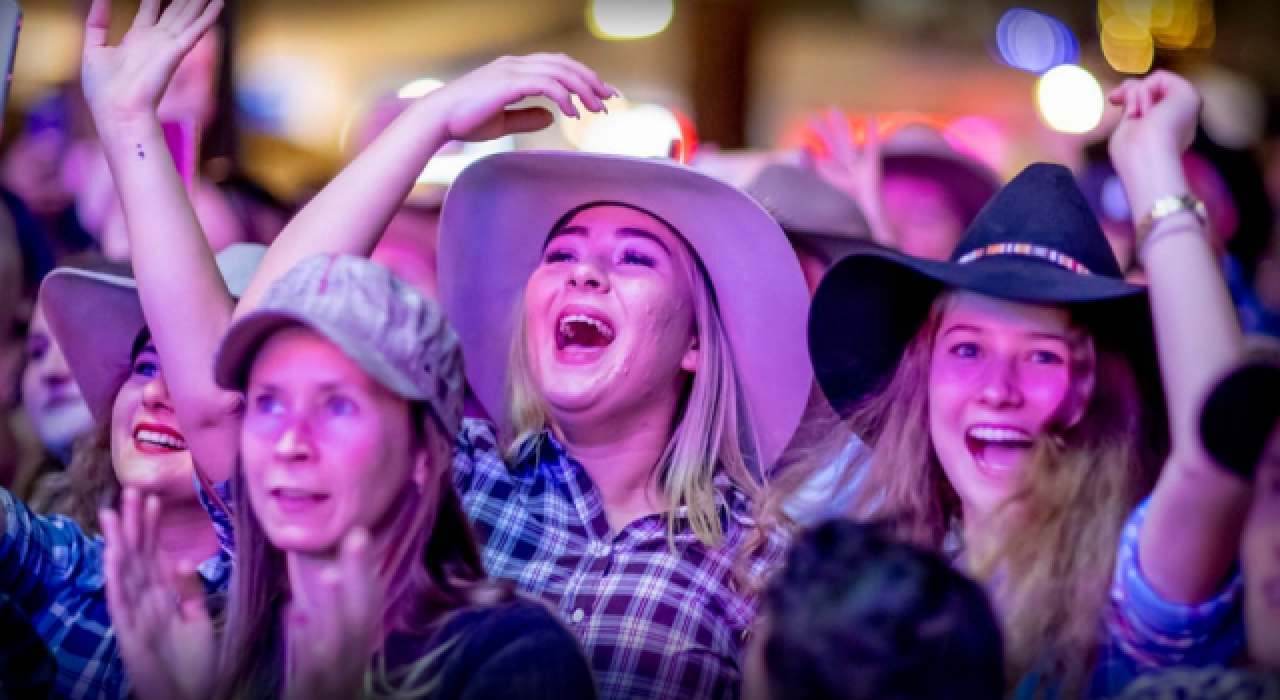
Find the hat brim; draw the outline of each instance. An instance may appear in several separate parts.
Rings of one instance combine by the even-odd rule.
[[[1211,392],[1201,413],[1200,430],[1203,445],[1212,458],[1228,470],[1246,479],[1251,479],[1271,437],[1280,421],[1280,366],[1267,363],[1250,363],[1233,370]]]
[[[40,305],[89,409],[98,425],[109,423],[117,392],[131,372],[133,344],[146,325],[135,281],[129,277],[73,268],[58,268],[50,273],[41,286]]]
[[[809,299],[803,275],[790,244],[774,220],[751,198],[728,184],[672,162],[570,152],[515,152],[489,156],[468,167],[451,186],[443,208],[440,235],[440,298],[447,315],[459,333],[471,385],[490,416],[505,416],[505,385],[515,323],[526,282],[539,263],[546,239],[561,216],[591,202],[623,202],[649,211],[675,228],[698,256],[709,277],[761,447],[762,465],[771,465],[791,437],[801,417],[813,378],[803,337]]]
[[[1144,288],[1102,275],[1081,275],[1038,260],[1012,256],[983,258],[966,265],[921,259],[862,241],[854,252],[832,267],[820,283],[812,304],[808,334],[810,353],[817,379],[828,400],[843,416],[885,385],[927,317],[933,302],[944,289],[955,288],[1019,303],[1103,308],[1124,320],[1113,325],[1122,328],[1128,326],[1135,335],[1130,344],[1140,356],[1153,348]]]

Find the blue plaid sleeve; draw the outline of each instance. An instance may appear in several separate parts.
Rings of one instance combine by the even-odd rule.
[[[223,482],[211,483],[211,487],[218,500],[212,498],[201,482],[200,477],[194,477],[198,501],[209,516],[221,549],[227,561],[232,561],[235,549],[233,519],[235,505],[233,500],[229,482]],[[218,504],[219,500],[230,512],[224,511]]]
[[[61,516],[41,516],[34,513],[4,489],[0,489],[0,507],[3,511],[4,528],[0,541],[0,589],[28,610],[41,608],[52,596],[55,591],[72,586],[88,589],[100,586],[102,580],[101,539],[88,537],[71,519]]]
[[[1146,670],[1176,666],[1201,666],[1227,662],[1243,647],[1243,625],[1241,605],[1243,583],[1238,571],[1216,596],[1200,604],[1188,605],[1168,602],[1155,591],[1139,567],[1139,537],[1149,502],[1143,502],[1131,515],[1122,533],[1111,594],[1112,614],[1108,616],[1108,630],[1113,643],[1140,668]]]

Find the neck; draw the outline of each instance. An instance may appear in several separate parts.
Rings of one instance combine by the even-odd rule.
[[[657,465],[670,439],[675,410],[673,405],[668,411],[652,410],[641,416],[630,416],[624,420],[569,420],[557,421],[557,433],[568,452],[584,469],[601,496],[604,509],[612,531],[616,532],[637,519],[662,512],[667,506]]]
[[[219,545],[209,517],[196,499],[192,498],[176,502],[166,502],[162,508],[158,530],[158,547],[163,559],[176,569],[183,565],[196,566],[218,553]]]

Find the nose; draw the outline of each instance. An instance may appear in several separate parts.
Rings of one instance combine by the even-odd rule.
[[[158,374],[145,384],[142,390],[142,403],[149,410],[155,412],[173,412],[172,404],[167,385],[163,376]]]
[[[992,407],[1008,408],[1021,405],[1023,397],[1020,386],[1016,358],[999,358],[992,362],[981,390],[980,400],[985,404]]]
[[[45,386],[51,389],[57,389],[73,382],[73,377],[63,355],[55,350],[51,350],[43,363],[41,379]]]
[[[567,281],[569,287],[580,290],[587,290],[601,292],[607,292],[609,288],[607,276],[600,267],[591,258],[585,258],[576,264],[571,271]]]
[[[309,432],[303,420],[294,419],[281,433],[275,445],[275,454],[278,459],[287,462],[299,462],[308,460],[313,453]]]

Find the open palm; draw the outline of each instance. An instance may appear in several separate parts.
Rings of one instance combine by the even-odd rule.
[[[121,512],[104,511],[101,518],[105,542],[104,565],[108,606],[119,649],[137,696],[145,700],[206,698],[212,688],[216,659],[214,631],[203,597],[180,601],[175,578],[194,576],[192,571],[172,571],[158,551],[160,503],[154,496],[148,498],[145,509],[140,508],[138,492],[127,489],[121,498]]]
[[[107,40],[111,0],[94,0],[87,17],[82,65],[82,79],[85,97],[98,119],[126,119],[154,112],[180,62],[213,24],[222,8],[223,0],[174,0],[163,13],[159,13],[161,0],[143,0],[133,24],[118,46],[107,46]]]

